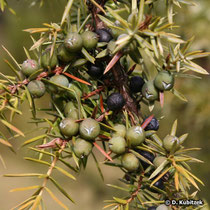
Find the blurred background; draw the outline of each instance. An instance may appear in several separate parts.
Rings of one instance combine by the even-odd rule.
[[[191,154],[205,162],[202,164],[192,164],[192,172],[204,181],[206,187],[200,186],[201,190],[199,194],[201,198],[206,199],[210,204],[209,188],[210,190],[210,178],[209,180],[210,167],[209,163],[210,157],[210,95],[209,91],[210,77],[205,75],[202,80],[194,79],[178,79],[175,86],[186,96],[189,102],[184,103],[167,92],[163,111],[155,110],[166,117],[160,123],[159,135],[163,137],[169,132],[174,119],[178,119],[178,137],[184,133],[189,133],[189,137],[185,143],[186,147],[201,147],[203,150]],[[42,23],[58,22],[61,18],[66,1],[59,0],[55,0],[53,4],[50,3],[51,0],[45,0],[43,5],[40,9],[38,4],[34,3],[38,1],[14,0],[9,0],[9,6],[15,10],[17,14],[13,15],[7,10],[2,14],[0,12],[0,45],[4,45],[21,64],[26,58],[24,53],[23,46],[29,49],[32,43],[28,34],[21,30],[33,27],[41,27]],[[72,181],[55,172],[55,176],[74,199],[78,205],[71,204],[51,185],[57,196],[73,210],[95,210],[102,209],[103,205],[103,200],[111,199],[112,195],[116,196],[122,193],[111,188],[105,184],[119,184],[118,178],[123,176],[119,170],[114,168],[101,166],[105,178],[105,182],[102,181],[99,175],[94,162],[91,160],[88,164],[87,170],[78,175],[77,181]],[[23,157],[33,155],[25,149],[18,149],[25,139],[19,138],[11,141],[17,154],[12,152],[7,148],[0,144],[0,153],[6,164],[5,169],[0,161],[0,196],[1,210],[8,210],[31,195],[32,191],[16,192],[9,192],[10,189],[15,188],[40,184],[42,180],[38,180],[33,178],[8,178],[2,177],[3,174],[10,173],[43,172],[47,167],[35,167],[36,165],[24,160]],[[177,31],[184,39],[188,39],[195,35],[195,40],[192,49],[202,49],[206,51],[210,51],[210,0],[201,0],[197,2],[197,7],[183,7],[176,17],[177,24],[182,26]],[[14,119],[14,124],[23,131],[28,131],[32,129],[32,125],[26,122],[31,118],[28,105],[26,102],[21,109],[24,110],[24,117],[18,116]],[[10,74],[9,70],[3,61],[3,58],[8,58],[5,52],[0,48],[0,72]],[[44,195],[47,209],[57,210],[61,209],[48,195]],[[196,61],[210,72],[210,58],[206,58]],[[42,100],[38,100],[36,103],[43,107],[46,105],[46,99]],[[35,135],[31,134],[26,136],[27,140]],[[102,161],[103,157],[98,153],[99,160]]]

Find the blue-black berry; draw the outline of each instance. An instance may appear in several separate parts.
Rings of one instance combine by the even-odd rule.
[[[141,155],[147,159],[152,163],[155,158],[155,157],[152,153],[142,150],[136,148],[135,151],[139,153]],[[142,160],[140,160],[141,163],[144,169],[145,169],[151,165],[146,162]]]
[[[103,75],[104,69],[102,65],[101,66],[98,64],[91,64],[89,63],[87,67],[88,69],[87,73],[92,77],[98,79]]]
[[[156,182],[155,182],[153,186],[161,190],[165,189],[164,188],[164,183],[162,179],[160,179]],[[157,192],[158,191],[153,188],[148,189],[153,192]],[[154,177],[153,180],[155,179]]]
[[[153,130],[157,131],[159,128],[159,122],[154,116],[153,118],[150,122],[145,128],[145,131],[152,130]]]
[[[110,110],[114,111],[121,110],[125,104],[125,100],[121,94],[119,93],[112,93],[112,94],[108,96],[107,101],[107,105],[109,109]]]
[[[142,77],[138,76],[133,76],[130,81],[130,87],[129,85],[131,92],[135,93],[140,92],[141,92],[143,86],[145,82],[144,81]]]
[[[156,206],[152,206],[147,209],[149,210],[156,210]]]
[[[112,40],[113,38],[111,34],[107,29],[103,28],[104,29],[100,29],[96,30],[96,32],[99,36],[99,42],[108,42]]]

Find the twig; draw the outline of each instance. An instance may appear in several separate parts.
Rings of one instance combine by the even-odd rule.
[[[44,180],[40,191],[35,200],[34,199],[34,204],[35,204],[37,199],[39,199],[42,195],[45,188],[47,184],[47,182],[52,173],[53,170],[59,158],[59,156],[65,148],[65,147],[67,143],[67,141],[63,141],[63,143],[60,148],[58,152],[58,155],[55,157],[54,158],[49,168],[48,167],[47,175]],[[32,210],[37,207],[33,206],[32,206],[31,210],[32,208]]]

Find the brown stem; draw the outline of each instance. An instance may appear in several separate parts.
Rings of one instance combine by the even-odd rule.
[[[143,177],[143,173],[139,178],[138,183],[137,190],[133,192],[131,196],[127,201],[127,203],[128,203],[132,202],[135,197],[136,197],[139,192],[141,188]]]
[[[118,61],[112,68],[112,72],[114,76],[115,83],[119,91],[123,96],[126,102],[125,107],[126,110],[129,111],[129,112],[131,116],[133,112],[136,116],[140,116],[140,114],[138,110],[137,102],[130,94],[128,86],[128,75],[124,72],[123,68]],[[105,26],[103,22],[104,21],[101,21],[97,15],[101,12],[100,9],[93,5],[92,6],[91,4],[92,8],[89,8],[92,13],[92,14],[96,29],[104,28]],[[107,0],[100,0],[102,1],[97,1],[100,5],[101,6],[103,7],[106,1]],[[130,119],[134,119],[133,115]]]
[[[122,67],[118,61],[113,68],[112,69],[112,70],[114,77],[116,83],[115,83],[119,91],[123,96],[126,102],[125,106],[126,110],[130,111],[134,113],[138,116],[139,116],[138,108],[137,106],[137,102],[135,100],[130,94],[128,86],[128,77],[123,70]]]

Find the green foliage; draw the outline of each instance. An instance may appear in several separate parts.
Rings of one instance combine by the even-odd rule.
[[[37,124],[46,123],[49,127],[42,127],[43,134],[27,140],[21,146],[27,146],[36,145],[27,149],[34,151],[34,157],[25,157],[27,161],[47,166],[46,173],[5,174],[9,177],[35,177],[43,180],[42,184],[23,188],[14,189],[11,191],[36,190],[29,198],[18,205],[13,209],[43,209],[43,192],[47,191],[51,198],[64,208],[69,209],[53,193],[47,185],[49,180],[71,202],[75,201],[54,178],[52,173],[55,169],[70,179],[77,180],[70,171],[77,173],[86,167],[91,153],[102,179],[104,179],[99,163],[91,147],[98,149],[105,157],[103,164],[120,168],[126,174],[121,180],[125,187],[108,185],[127,192],[127,196],[120,198],[114,196],[104,208],[121,209],[146,209],[151,206],[164,203],[165,199],[195,199],[199,188],[198,183],[204,185],[202,181],[191,172],[189,162],[201,163],[201,161],[188,155],[188,153],[199,148],[185,148],[183,144],[189,134],[184,134],[179,137],[176,136],[177,126],[177,120],[172,126],[171,132],[162,140],[154,130],[144,131],[153,118],[153,113],[147,120],[139,107],[143,102],[151,113],[156,105],[163,107],[164,101],[164,91],[168,90],[180,99],[186,102],[186,98],[174,88],[174,79],[176,82],[178,76],[197,77],[187,72],[197,73],[207,75],[207,71],[192,60],[210,55],[202,51],[188,51],[193,39],[185,41],[178,35],[174,33],[175,24],[173,20],[175,6],[188,5],[195,5],[191,0],[169,0],[164,3],[166,7],[165,16],[158,16],[155,12],[158,1],[149,0],[115,1],[86,1],[68,0],[60,23],[43,24],[43,28],[31,28],[24,30],[30,33],[33,44],[29,50],[24,48],[26,59],[35,59],[41,67],[31,74],[21,74],[22,67],[5,47],[4,48],[12,62],[5,60],[14,75],[10,76],[0,73],[0,117],[1,125],[7,128],[14,138],[25,134],[11,123],[15,114],[22,115],[23,113],[19,110],[22,103],[28,101],[32,115],[32,123]],[[36,104],[36,94],[27,86],[32,82],[43,84],[49,94],[51,106],[41,110]],[[140,75],[145,82],[141,93],[131,95],[129,88],[130,75]],[[109,43],[96,41],[96,34],[92,33],[89,38],[83,35],[104,27],[113,38]],[[106,101],[109,96],[118,91],[125,101],[119,109],[112,109],[107,105]],[[88,73],[89,63],[94,64],[98,61],[104,69],[103,77],[99,78],[91,77]],[[12,147],[4,134],[0,131],[0,143],[10,148]],[[60,46],[64,47],[66,56],[64,60],[57,56],[57,50]],[[147,158],[139,151],[143,151],[151,154],[155,157],[154,161]],[[37,112],[45,111],[48,117],[38,117]],[[0,1],[2,11],[6,5],[5,1]],[[59,162],[67,166],[68,170],[58,166]],[[157,187],[156,182],[164,182],[163,187]],[[119,152],[118,150],[117,139],[123,148]],[[83,43],[83,41],[92,37],[91,43]],[[116,105],[119,99],[115,98],[111,102]],[[119,128],[116,124],[124,124],[123,128]],[[38,34],[39,38],[34,38],[33,34]],[[196,191],[191,193],[191,185]],[[185,207],[177,207],[177,209],[185,209]],[[42,92],[38,97],[44,97]],[[109,141],[110,149],[106,146]],[[8,110],[10,114],[8,119]]]

